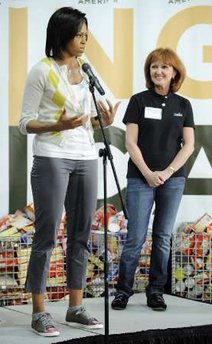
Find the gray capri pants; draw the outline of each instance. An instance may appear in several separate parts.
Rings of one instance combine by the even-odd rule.
[[[88,255],[88,250],[87,245],[90,233],[91,225],[96,208],[97,192],[97,160],[74,160],[59,158],[52,158],[36,156],[35,155],[31,175],[31,181],[34,205],[35,207],[35,233],[28,268],[26,283],[26,290],[36,294],[44,293],[45,292],[51,254],[56,242],[57,234],[60,224],[63,211],[65,206],[67,221],[67,246],[66,259],[67,287],[71,289],[83,289],[85,285],[85,277]]]

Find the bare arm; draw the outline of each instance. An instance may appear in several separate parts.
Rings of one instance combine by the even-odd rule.
[[[142,153],[137,144],[138,138],[138,125],[133,123],[127,123],[126,136],[126,147],[129,154],[132,160],[142,174],[145,178],[146,179],[149,186],[154,187],[158,186],[163,183],[159,177],[159,176],[149,169],[149,168],[143,158],[143,157]]]
[[[171,163],[165,170],[158,172],[164,181],[170,177],[170,173],[172,176],[172,174],[183,166],[194,151],[194,141],[195,143],[194,134],[194,129],[191,127],[184,127],[183,130],[183,145],[181,149],[177,154]]]
[[[56,122],[44,122],[36,120],[32,120],[28,122],[26,128],[28,133],[34,133],[38,134],[42,133],[58,131],[58,132],[61,131],[69,129],[73,129],[82,125],[88,120],[88,115],[83,115],[76,117],[68,118],[66,112],[66,110],[64,109],[58,121]]]

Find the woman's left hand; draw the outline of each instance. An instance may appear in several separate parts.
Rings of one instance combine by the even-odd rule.
[[[154,174],[158,177],[160,182],[159,184],[164,184],[165,181],[168,180],[173,173],[170,169],[167,168],[161,171],[155,171]]]
[[[101,113],[104,125],[106,125],[107,126],[112,124],[114,120],[118,107],[119,106],[121,102],[120,101],[118,102],[113,106],[111,102],[108,100],[106,100],[108,105],[108,107],[106,107],[104,103],[100,100],[98,102],[98,108]]]

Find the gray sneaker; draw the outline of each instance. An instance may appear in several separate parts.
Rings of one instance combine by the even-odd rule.
[[[55,326],[54,322],[50,314],[48,313],[44,313],[40,315],[40,316],[37,320],[33,320],[32,318],[31,326],[33,331],[42,336],[49,337],[59,336],[60,334],[56,327]]]
[[[87,313],[84,307],[81,307],[80,309],[74,312],[69,309],[67,310],[66,317],[66,321],[70,323],[70,325],[74,326],[75,327],[91,329],[99,329],[103,328],[103,324],[93,317],[90,316],[89,313]]]

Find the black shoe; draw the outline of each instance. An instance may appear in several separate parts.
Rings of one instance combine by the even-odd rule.
[[[159,294],[155,293],[147,296],[147,306],[151,308],[156,311],[165,311],[167,307],[167,306],[162,295],[163,294]]]
[[[124,294],[120,292],[118,292],[115,296],[115,297],[111,304],[111,307],[116,310],[122,310],[126,308],[128,301],[128,297]]]

